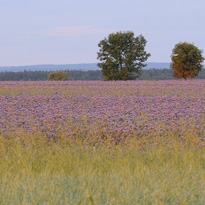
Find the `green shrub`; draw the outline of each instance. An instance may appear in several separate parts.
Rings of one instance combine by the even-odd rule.
[[[57,72],[53,72],[49,73],[48,78],[49,81],[67,81],[68,80],[68,76],[66,72],[62,71],[55,71]]]

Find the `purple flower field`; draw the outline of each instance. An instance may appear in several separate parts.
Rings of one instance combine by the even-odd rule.
[[[0,82],[0,131],[2,136],[9,139],[16,138],[24,136],[25,138],[39,136],[43,136],[45,140],[63,138],[67,140],[82,139],[83,143],[98,146],[106,141],[116,144],[122,143],[130,139],[162,139],[167,142],[166,137],[178,140],[180,142],[185,143],[186,138],[193,138],[195,143],[200,147],[205,145],[205,80],[200,80],[180,81],[174,80],[172,81],[138,81],[116,82],[85,82],[81,81],[69,82]]]

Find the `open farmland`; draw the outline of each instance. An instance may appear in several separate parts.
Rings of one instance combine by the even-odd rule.
[[[7,204],[90,204],[150,204],[155,203],[182,204],[205,204],[205,193],[204,189],[205,183],[205,80],[195,80],[181,81],[173,80],[169,81],[83,82],[79,81],[71,82],[0,82],[0,184],[0,204]]]

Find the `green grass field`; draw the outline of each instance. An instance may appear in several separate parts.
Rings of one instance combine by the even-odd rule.
[[[180,147],[176,143],[168,147],[159,145],[154,148],[147,145],[142,151],[136,151],[140,143],[132,141],[129,147],[125,146],[117,146],[111,149],[104,147],[96,149],[85,149],[78,144],[69,147],[64,143],[50,143],[47,145],[41,145],[40,140],[26,150],[18,141],[2,148],[0,160],[0,204],[205,204],[205,153],[203,149],[197,149],[193,147]]]

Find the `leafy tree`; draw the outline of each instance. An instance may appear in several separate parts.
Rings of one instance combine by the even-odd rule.
[[[98,46],[100,49],[98,53],[97,52],[98,57],[97,58],[102,62],[97,64],[102,69],[102,73],[105,80],[134,80],[141,75],[141,68],[147,65],[143,64],[148,58],[151,55],[145,51],[145,46],[147,41],[145,39],[142,35],[135,37],[133,32],[127,31],[129,32],[121,32],[113,33],[99,43]]]
[[[55,71],[57,72],[53,72],[49,73],[48,78],[49,81],[67,81],[68,80],[68,76],[66,72],[62,71]]]
[[[202,55],[203,51],[199,49],[195,46],[192,44],[185,42],[181,42],[177,44],[176,44],[173,50],[172,51],[171,59],[172,59],[171,67],[173,71],[173,77],[178,78],[184,78],[185,80],[188,78],[193,78],[199,75],[197,74],[202,70],[203,66],[203,64],[202,64],[204,59]]]

